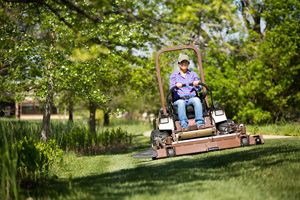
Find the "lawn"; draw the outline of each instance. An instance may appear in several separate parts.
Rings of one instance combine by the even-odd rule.
[[[137,124],[127,127],[138,131],[134,132],[137,146],[125,152],[114,154],[107,154],[91,156],[79,156],[72,153],[65,154],[64,161],[61,166],[54,168],[58,177],[46,185],[42,185],[30,193],[22,194],[27,197],[31,196],[35,199],[154,199],[251,199],[300,199],[300,138],[269,140],[263,145],[192,155],[152,161],[151,159],[134,159],[132,155],[148,147],[148,139],[141,134],[149,127]],[[136,130],[132,126],[137,126]]]

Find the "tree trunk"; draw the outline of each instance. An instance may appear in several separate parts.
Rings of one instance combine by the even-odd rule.
[[[259,35],[263,37],[264,34],[262,33],[261,28],[261,16],[264,9],[263,5],[262,4],[258,4],[257,3],[256,8],[254,7],[254,3],[248,0],[242,0],[240,1],[241,5],[241,11],[245,25],[248,30],[252,30],[259,34]],[[250,11],[251,9],[255,9],[255,12],[256,13],[249,13],[249,9]],[[251,20],[248,15],[250,14],[253,20],[253,22],[251,22]],[[252,24],[253,23],[255,24]]]
[[[21,115],[22,111],[21,109],[22,107],[20,103],[15,103],[15,114],[16,118],[20,120],[21,119]]]
[[[73,101],[71,96],[69,99],[68,107],[69,117],[69,122],[73,122],[73,112],[74,108],[73,110],[74,105],[73,107]]]
[[[103,125],[105,126],[109,126],[110,122],[109,115],[110,115],[110,111],[109,110],[105,110],[104,113],[104,121]]]
[[[89,129],[90,133],[94,133],[92,134],[96,133],[96,107],[95,103],[91,102],[90,101],[89,109],[90,113],[89,122]]]
[[[263,36],[261,30],[260,22],[261,24],[260,20],[261,22],[260,12],[258,16],[258,14],[253,17],[254,19],[254,23],[253,30],[260,35]]]
[[[48,140],[48,137],[50,133],[50,124],[51,112],[53,100],[53,88],[51,83],[49,81],[48,85],[48,89],[46,97],[46,100],[44,108],[43,119],[42,125],[41,140],[45,142]]]

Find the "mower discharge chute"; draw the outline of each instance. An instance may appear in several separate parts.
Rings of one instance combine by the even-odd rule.
[[[246,127],[242,124],[236,124],[232,121],[227,119],[225,112],[221,107],[215,106],[212,97],[212,91],[205,83],[201,56],[199,50],[195,45],[186,45],[184,46],[180,46],[168,48],[164,48],[157,52],[156,57],[156,69],[162,108],[160,109],[158,117],[155,121],[154,129],[151,133],[150,137],[152,148],[152,159],[171,157],[181,155],[205,152],[239,147],[264,143],[263,137],[260,135],[248,135],[246,132]],[[193,50],[197,56],[198,68],[200,72],[201,85],[203,89],[197,96],[201,99],[203,110],[203,117],[205,121],[205,126],[199,130],[196,125],[194,110],[192,105],[187,106],[186,111],[189,123],[188,124],[188,130],[181,129],[177,113],[177,108],[173,105],[172,98],[174,87],[169,90],[165,99],[160,71],[159,59],[161,54],[166,52],[184,50],[186,49]],[[208,96],[210,96],[211,104],[209,107],[208,103]]]

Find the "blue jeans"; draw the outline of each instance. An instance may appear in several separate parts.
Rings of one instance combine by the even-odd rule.
[[[180,121],[180,124],[181,128],[187,128],[188,126],[188,119],[186,113],[186,106],[191,105],[191,103],[194,107],[195,115],[195,119],[197,126],[204,124],[203,114],[202,109],[202,105],[200,99],[197,97],[193,97],[187,100],[180,99],[174,102],[174,106],[175,104],[178,108],[178,117]]]

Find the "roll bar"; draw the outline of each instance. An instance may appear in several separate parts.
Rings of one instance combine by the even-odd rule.
[[[186,49],[190,49],[195,51],[197,58],[198,68],[200,72],[200,78],[201,82],[205,83],[204,74],[203,72],[202,59],[200,52],[196,45],[181,45],[179,46],[163,48],[156,53],[156,70],[159,87],[159,89],[161,101],[163,113],[165,115],[167,115],[165,98],[163,88],[161,76],[159,59],[161,55],[162,54],[166,52],[183,50]],[[207,102],[207,97],[206,100]]]

